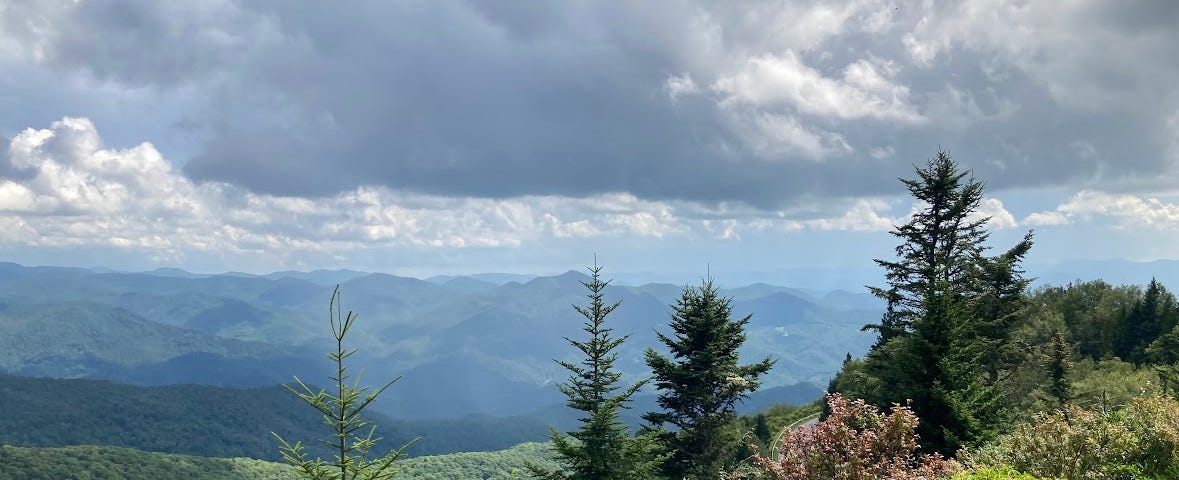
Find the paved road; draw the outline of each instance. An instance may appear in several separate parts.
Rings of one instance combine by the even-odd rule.
[[[798,420],[784,428],[775,439],[771,447],[770,454],[770,458],[777,462],[782,439],[787,432],[798,429],[809,427],[818,423],[820,414],[816,413]]]

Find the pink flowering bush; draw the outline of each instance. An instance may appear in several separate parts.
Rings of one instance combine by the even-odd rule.
[[[850,402],[836,393],[827,397],[831,415],[822,422],[786,433],[783,438],[778,459],[757,455],[754,459],[765,478],[785,480],[933,480],[946,478],[961,470],[960,465],[937,454],[918,455],[918,437],[916,430],[919,420],[909,408],[897,405],[887,415],[860,400]]]

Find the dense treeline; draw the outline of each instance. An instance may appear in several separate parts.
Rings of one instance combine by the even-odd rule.
[[[149,451],[219,457],[246,457],[273,460],[280,459],[271,431],[289,438],[311,438],[319,435],[322,422],[319,414],[306,408],[288,392],[279,387],[236,389],[191,385],[148,387],[129,386],[104,381],[44,379],[0,375],[0,443],[21,446],[62,446],[92,444],[120,446]],[[372,414],[379,431],[390,443],[399,445],[416,437],[423,437],[408,453],[412,456],[468,451],[491,451],[504,449],[520,443],[544,439],[548,428],[541,421],[526,417],[505,417],[476,416],[454,419],[395,420],[378,414]]]
[[[1112,286],[1101,281],[1080,282],[1064,286],[1043,287],[1030,292],[1026,299],[1027,307],[1010,329],[1007,341],[998,346],[1010,364],[1001,374],[1000,388],[1004,415],[998,421],[1001,426],[1030,418],[1032,414],[1070,404],[1093,408],[1111,408],[1124,405],[1143,392],[1173,394],[1179,386],[1174,375],[1179,354],[1179,305],[1174,295],[1158,282],[1152,280],[1144,287],[1130,285]],[[869,360],[850,360],[829,389],[860,398],[872,398]]]

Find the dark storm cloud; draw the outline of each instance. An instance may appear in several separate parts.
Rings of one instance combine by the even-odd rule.
[[[1179,17],[1173,2],[1117,3],[1119,8],[1088,6],[1061,16],[1063,24],[1044,31],[1045,44],[1020,46],[982,34],[1007,26],[966,18],[953,9],[925,11],[915,4],[867,0],[850,3],[857,12],[829,30],[802,5],[781,6],[798,17],[762,15],[779,7],[766,3],[712,5],[687,2],[527,3],[502,1],[372,2],[235,2],[198,4],[102,0],[55,12],[40,4],[14,5],[2,15],[12,34],[43,50],[43,61],[62,72],[84,72],[101,82],[206,100],[181,114],[200,139],[183,168],[193,179],[227,181],[264,193],[318,196],[373,183],[440,195],[503,197],[530,194],[583,195],[624,190],[645,198],[705,201],[738,200],[769,207],[800,199],[896,193],[895,179],[944,146],[996,187],[1084,184],[1110,185],[1165,172],[1169,138],[1163,121],[1179,109],[1175,24]],[[883,80],[909,88],[905,103],[922,121],[901,120],[883,114],[841,115],[793,103],[743,104],[713,87],[758,58],[781,58],[796,51],[804,65],[835,81],[850,64],[864,60],[894,73]],[[942,50],[919,66],[904,38],[909,34]],[[667,80],[688,74],[696,88],[671,98]],[[882,13],[893,12],[883,27],[861,28]],[[1074,41],[1081,54],[1059,46]]]

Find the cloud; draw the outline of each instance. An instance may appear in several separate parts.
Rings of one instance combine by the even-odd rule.
[[[1070,2],[1059,5],[996,0],[921,3],[872,0],[749,2],[660,1],[530,5],[493,1],[298,3],[273,0],[163,3],[145,0],[54,2],[12,0],[0,8],[0,111],[23,113],[0,118],[0,136],[12,138],[28,125],[45,125],[61,117],[84,115],[101,125],[113,144],[128,145],[148,139],[194,187],[207,182],[276,197],[330,198],[363,188],[453,198],[589,197],[623,192],[648,202],[741,202],[769,212],[812,198],[877,197],[896,193],[896,179],[943,146],[996,190],[1050,185],[1147,191],[1174,177],[1174,129],[1166,125],[1179,107],[1179,60],[1173,53],[1179,12],[1173,2]],[[1080,155],[1077,141],[1091,146]]]
[[[770,160],[788,158],[814,160],[822,160],[838,154],[853,150],[839,134],[822,130],[813,130],[804,125],[797,117],[785,114],[750,111],[734,112],[729,121],[730,127],[752,152],[759,158]]]
[[[0,179],[0,247],[23,246],[67,248],[106,247],[138,252],[161,261],[179,261],[194,253],[211,252],[226,256],[275,257],[277,263],[306,254],[326,255],[411,247],[439,250],[477,248],[515,248],[539,245],[554,239],[577,239],[700,237],[739,241],[743,232],[816,230],[885,231],[897,220],[887,217],[889,201],[863,200],[773,213],[739,204],[718,204],[709,209],[694,203],[648,201],[628,193],[608,193],[586,197],[532,196],[504,199],[426,195],[380,187],[361,187],[325,197],[309,198],[256,193],[222,182],[195,182],[185,177],[149,142],[123,149],[108,147],[92,122],[87,118],[66,117],[43,129],[27,128],[13,138],[6,153],[12,164],[29,172],[27,179]]]
[[[841,79],[832,79],[803,64],[793,51],[777,56],[769,55],[750,59],[745,66],[734,74],[718,79],[712,88],[722,94],[721,104],[744,104],[761,107],[788,106],[804,114],[848,120],[866,118],[897,121],[903,123],[920,123],[926,121],[909,103],[909,88],[893,83],[894,70],[890,65],[861,59],[845,67]]]
[[[993,77],[1000,78],[1013,69],[1029,75],[1059,102],[1081,110],[1158,108],[1142,90],[1175,94],[1173,80],[1179,71],[1179,59],[1170,53],[1175,40],[1174,26],[1179,19],[1179,5],[1163,0],[1118,4],[1089,0],[1060,5],[1013,0],[975,0],[969,1],[928,2],[917,8],[921,18],[903,40],[910,57],[923,67],[934,68],[942,57],[966,52],[984,55]]]
[[[1061,212],[1047,211],[1049,212],[1035,212],[1029,215],[1025,218],[1024,223],[1030,226],[1054,226],[1065,225],[1070,222],[1069,218]]]
[[[863,200],[858,202],[848,211],[840,217],[813,219],[802,222],[806,226],[813,229],[829,231],[833,230],[842,231],[887,231],[893,229],[894,225],[899,225],[905,223],[906,219],[902,218],[892,218],[882,215],[880,211],[887,211],[890,207],[887,203],[882,201]]]
[[[1113,220],[1117,228],[1137,228],[1174,229],[1179,228],[1179,203],[1167,202],[1155,197],[1144,197],[1128,194],[1114,194],[1096,191],[1081,191],[1052,211],[1038,212],[1029,215],[1024,221],[1030,225],[1040,225],[1049,226],[1104,219]]]
[[[86,118],[66,118],[43,130],[27,129],[13,139],[8,152],[14,165],[37,172],[24,182],[0,181],[0,211],[32,228],[25,242],[51,245],[99,242],[152,248],[266,250],[280,247],[313,249],[356,246],[364,243],[393,245],[412,244],[440,247],[515,246],[547,235],[576,236],[623,234],[659,236],[675,230],[677,221],[667,207],[642,201],[630,195],[609,195],[588,199],[537,197],[508,200],[436,197],[394,192],[388,189],[364,187],[325,198],[314,199],[256,194],[223,183],[195,183],[176,172],[149,142],[127,149],[106,149],[94,125]],[[585,218],[566,221],[561,218],[579,215]]]
[[[977,212],[983,216],[990,218],[987,224],[988,228],[1001,230],[1015,228],[1018,224],[1013,215],[1007,210],[999,199],[993,198],[985,198],[981,202]]]
[[[700,89],[689,74],[681,74],[669,76],[666,82],[666,88],[669,96],[673,102],[677,101],[682,96],[695,94],[700,92]]]

